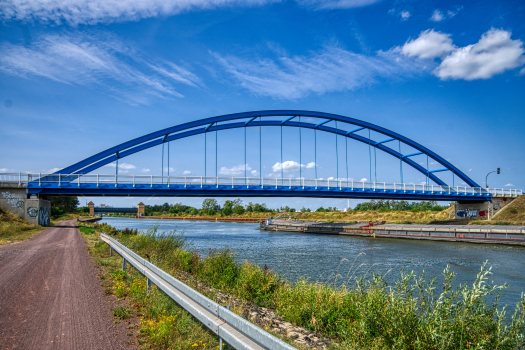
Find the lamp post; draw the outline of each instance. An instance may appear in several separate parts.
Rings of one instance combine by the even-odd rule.
[[[497,174],[500,174],[500,168],[496,168],[498,169],[496,171],[492,171],[487,174],[486,179],[486,188],[489,188],[487,180],[488,180],[488,176],[492,173],[497,172]]]

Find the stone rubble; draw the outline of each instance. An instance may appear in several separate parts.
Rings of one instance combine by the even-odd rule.
[[[198,291],[206,295],[210,293],[216,296],[215,301],[222,305],[229,305],[233,308],[242,310],[241,316],[255,324],[259,325],[266,330],[282,335],[294,340],[294,342],[318,349],[325,349],[329,347],[332,342],[330,338],[324,338],[318,333],[307,330],[304,328],[295,326],[288,322],[286,322],[272,310],[247,303],[247,302],[233,297],[202,282],[196,280],[195,277],[183,272],[179,272],[177,278],[185,283],[197,288]]]

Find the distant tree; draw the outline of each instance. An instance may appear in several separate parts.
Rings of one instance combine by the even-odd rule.
[[[204,200],[202,204],[202,210],[205,214],[209,212],[209,210],[215,210],[218,206],[217,200],[213,198],[208,198]]]
[[[243,206],[241,205],[236,205],[233,209],[233,210],[235,213],[240,215],[244,213],[244,211],[245,211]]]
[[[230,207],[224,207],[221,212],[222,212],[223,215],[228,216],[232,214],[233,213],[233,209]]]
[[[320,207],[315,211],[318,212],[326,212],[327,210],[323,207],[322,206]]]
[[[78,206],[79,204],[78,198],[73,196],[50,196],[49,199],[51,203],[51,207],[55,207],[59,208],[64,212],[71,212],[75,210]]]

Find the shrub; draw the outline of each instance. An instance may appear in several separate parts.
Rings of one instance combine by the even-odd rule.
[[[236,214],[241,215],[245,212],[244,207],[240,205],[236,205],[238,206],[235,206],[233,210]]]

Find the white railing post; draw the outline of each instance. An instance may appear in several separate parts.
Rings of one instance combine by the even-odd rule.
[[[201,188],[203,188],[203,178],[201,175]]]
[[[39,188],[41,185],[41,173],[39,173]]]
[[[315,189],[317,189],[318,188],[317,179],[315,179]]]
[[[216,178],[216,188],[220,187],[219,186],[218,179],[218,175]]]
[[[432,183],[431,187],[432,185],[431,189],[432,195],[434,192],[434,186]]]
[[[352,179],[351,185],[352,183],[351,188],[353,192],[354,186],[354,182]]]
[[[136,181],[135,180],[135,173],[133,176],[133,187],[135,188]],[[97,183],[98,181],[98,176],[97,178]]]
[[[187,185],[187,178],[185,175],[184,179],[185,177],[185,182],[184,186],[186,189]]]
[[[168,185],[168,190],[170,187],[170,176],[166,177],[169,179],[167,179]]]
[[[234,187],[234,177],[232,177],[231,181],[232,179],[232,190]]]
[[[304,178],[301,179],[302,183],[302,188],[304,191]]]
[[[386,192],[386,182],[384,182],[384,192]]]
[[[61,177],[59,173],[58,175],[58,182],[60,188],[61,186]]]
[[[341,192],[342,189],[341,180],[339,180],[339,186]]]
[[[362,181],[362,185],[363,193],[365,190],[365,183],[366,182]]]
[[[403,183],[403,190],[405,194],[406,192],[406,185],[407,184]]]
[[[330,190],[330,179],[328,179],[328,190]]]
[[[79,177],[78,175],[77,180],[78,187],[80,187],[80,175]]]
[[[376,184],[377,183],[373,182],[373,189],[374,193],[376,189]]]
[[[291,189],[291,186],[292,182],[291,178],[289,178],[289,189]]]
[[[413,191],[415,195],[416,189],[415,183],[414,182],[413,187]]]
[[[151,175],[151,181],[150,179],[151,185],[150,183],[152,189],[153,187],[153,175]]]
[[[277,189],[278,180],[276,177],[276,181],[275,188]]]

